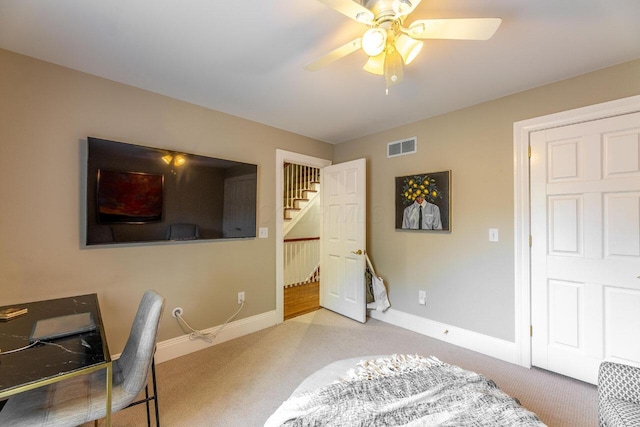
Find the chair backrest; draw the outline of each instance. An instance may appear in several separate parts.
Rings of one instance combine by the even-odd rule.
[[[126,392],[137,394],[143,388],[147,381],[149,368],[152,362],[156,344],[159,321],[164,307],[164,298],[152,290],[147,290],[143,296],[134,319],[130,334],[124,349],[119,359],[115,361],[122,373],[123,377],[122,386]]]
[[[167,234],[167,240],[195,240],[199,238],[199,227],[195,224],[190,224],[186,223],[184,224],[174,224],[170,225]]]

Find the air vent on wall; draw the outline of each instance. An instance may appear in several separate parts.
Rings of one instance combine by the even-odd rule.
[[[416,153],[417,149],[417,137],[413,137],[405,140],[391,142],[387,144],[387,158]]]

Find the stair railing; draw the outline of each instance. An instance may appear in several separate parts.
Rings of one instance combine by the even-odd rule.
[[[293,209],[297,208],[295,201],[307,199],[305,191],[313,190],[315,184],[320,182],[320,169],[310,166],[288,163],[284,167],[284,195],[283,200],[285,209]]]
[[[284,287],[292,286],[319,281],[320,249],[320,237],[311,237],[313,238],[287,239],[284,240]]]

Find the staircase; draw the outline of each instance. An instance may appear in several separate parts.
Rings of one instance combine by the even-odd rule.
[[[319,224],[318,220],[320,183],[320,168],[288,163],[284,167],[284,195],[283,199],[284,207],[284,284],[285,288],[319,281]]]
[[[320,169],[313,167],[302,165],[287,163],[284,167],[284,195],[283,199],[284,205],[284,232],[285,236],[293,227],[300,217],[304,216],[304,212],[311,203],[318,197],[320,188]]]

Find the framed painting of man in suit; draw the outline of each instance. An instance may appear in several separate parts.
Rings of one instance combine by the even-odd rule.
[[[424,231],[450,231],[451,171],[441,171],[443,172],[423,173],[404,176],[395,178],[396,204],[396,229]]]

